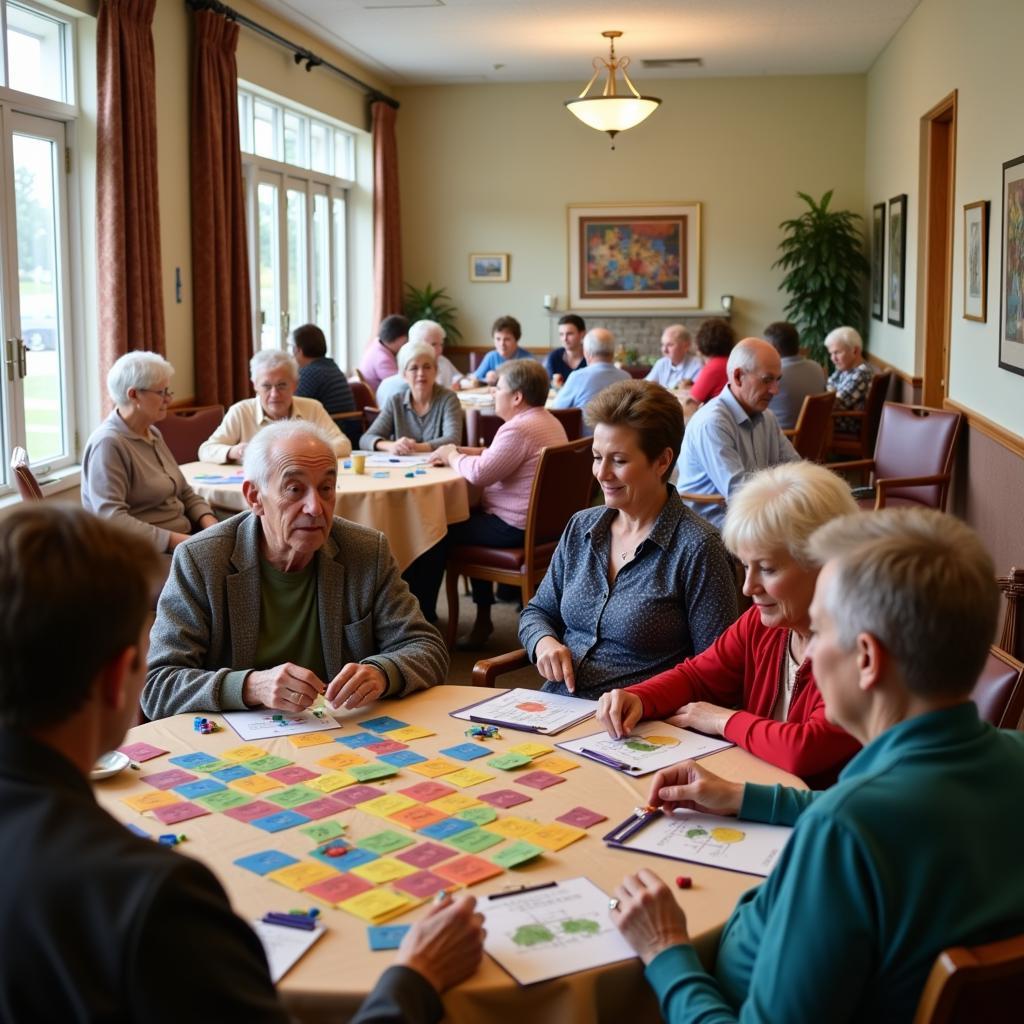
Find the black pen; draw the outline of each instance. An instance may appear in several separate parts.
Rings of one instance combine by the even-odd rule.
[[[557,886],[558,882],[552,881],[532,886],[520,886],[511,890],[489,895],[487,899],[492,900],[504,898],[510,896],[519,895],[524,893],[537,891]]]
[[[624,771],[629,771],[633,770],[632,766],[615,760],[602,754],[592,750],[584,748],[580,748],[579,753],[617,770]]]

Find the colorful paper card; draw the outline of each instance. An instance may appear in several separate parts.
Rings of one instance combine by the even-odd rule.
[[[405,749],[389,753],[385,753],[378,755],[380,760],[396,767],[405,767],[415,764],[422,763],[428,760],[424,755],[419,754],[411,750]]]
[[[423,869],[429,868],[436,864],[455,856],[455,852],[449,848],[433,842],[424,842],[409,850],[405,850],[397,854],[395,858]]]
[[[268,751],[263,748],[249,744],[245,744],[226,751],[221,752],[221,758],[228,761],[235,762],[246,762],[261,758],[269,755]]]
[[[485,806],[467,808],[457,811],[455,815],[457,817],[472,822],[477,825],[483,825],[494,821],[497,817],[497,812],[491,807]]]
[[[565,781],[564,777],[547,771],[535,770],[515,777],[515,780],[518,784],[541,790],[563,783]]]
[[[502,849],[491,854],[490,857],[493,862],[505,868],[514,868],[531,861],[543,853],[542,848],[524,840],[519,840]]]
[[[347,773],[351,775],[359,782],[367,782],[390,777],[398,774],[398,769],[392,765],[376,762],[368,765],[353,765],[346,769]]]
[[[446,756],[455,758],[462,761],[470,761],[493,754],[493,750],[480,744],[469,742],[465,742],[454,746],[441,749],[440,753]]]
[[[268,850],[235,859],[234,864],[247,870],[262,876],[297,863],[298,859],[278,850]]]
[[[581,806],[577,806],[557,817],[557,821],[585,829],[593,825],[607,820],[607,816]]]
[[[467,788],[493,780],[494,776],[490,774],[470,768],[464,768],[445,776],[446,781],[461,788]]]
[[[369,744],[379,742],[381,737],[372,732],[361,731],[351,735],[335,737],[335,742],[351,748],[357,748],[364,747]]]
[[[398,880],[393,883],[394,888],[422,900],[431,898],[437,893],[451,888],[453,883],[429,870],[419,870]]]
[[[310,819],[303,815],[291,810],[286,810],[264,817],[252,819],[251,824],[267,832],[276,832],[300,825],[308,823]]]
[[[474,807],[481,806],[480,801],[464,794],[454,793],[431,801],[428,806],[451,816],[459,811]]]
[[[225,789],[226,790],[197,798],[198,802],[203,806],[212,811],[221,812],[249,804],[250,798],[244,794]]]
[[[504,841],[504,837],[479,827],[475,827],[447,838],[447,842],[466,853],[476,854],[480,853]]]
[[[223,792],[227,788],[224,784],[211,779],[204,779],[193,782],[189,782],[174,787],[175,791],[186,799],[192,799],[218,792]]]
[[[266,877],[296,891],[302,891],[309,886],[328,879],[334,877],[332,869],[323,864],[308,862],[298,862],[298,863],[272,871]]]
[[[194,765],[192,769],[200,773],[211,774],[237,766],[237,763],[226,760],[217,759],[208,761],[202,764]]]
[[[407,749],[407,745],[403,743],[388,739],[383,739],[378,742],[367,745],[364,749],[379,757],[380,755],[393,753]]]
[[[377,859],[377,855],[369,851],[352,847],[339,840],[334,840],[318,850],[311,852],[310,856],[339,872],[348,872],[358,866],[368,863]],[[344,851],[340,856],[332,855],[330,851],[340,849]]]
[[[372,786],[359,784],[343,790],[334,795],[334,799],[351,806],[355,806],[379,797],[388,795],[383,790]]]
[[[169,759],[170,763],[186,769],[196,769],[203,765],[207,765],[214,762],[218,759],[209,754],[201,752],[194,752],[186,754],[174,756]]]
[[[506,838],[521,838],[530,837],[540,827],[539,823],[512,816],[507,816],[483,827]]]
[[[433,736],[436,734],[429,729],[418,726],[410,725],[402,728],[388,731],[385,734],[388,738],[400,742],[405,743]]]
[[[446,759],[434,758],[409,767],[410,771],[429,778],[434,778],[446,775],[459,770],[459,765]]]
[[[172,792],[158,790],[126,798],[122,798],[122,802],[133,809],[141,813],[161,807],[180,802],[181,797]]]
[[[383,889],[377,888],[338,903],[339,908],[373,923],[385,921],[411,908],[414,901],[406,895]]]
[[[294,735],[289,737],[289,743],[297,748],[302,748],[316,746],[333,742],[334,738],[332,735],[322,732],[313,732]]]
[[[388,816],[394,822],[416,832],[425,826],[442,820],[448,816],[443,812],[421,804],[414,804],[414,806],[393,813]]]
[[[318,794],[314,791],[302,785],[295,785],[268,796],[269,801],[281,807],[294,808],[317,798]]]
[[[342,836],[346,827],[337,821],[319,821],[312,825],[300,828],[300,832],[308,836],[317,844],[322,844],[334,838]]]
[[[350,874],[333,874],[331,878],[314,884],[306,888],[304,892],[315,897],[332,906],[337,906],[340,902],[371,890],[374,886],[369,882]]]
[[[349,775],[342,772],[332,772],[314,779],[308,780],[305,784],[307,788],[326,794],[332,793],[351,785],[356,781]]]
[[[358,723],[359,726],[375,733],[384,733],[408,727],[408,723],[401,721],[389,716],[381,716]]]
[[[264,775],[253,775],[248,777],[232,781],[229,785],[234,789],[254,795],[260,794],[284,788],[283,784]]]
[[[367,764],[367,759],[351,751],[342,751],[317,760],[318,765],[334,770],[342,770],[354,765]]]
[[[475,828],[472,822],[468,822],[462,819],[454,818],[448,818],[439,822],[425,826],[420,830],[420,834],[438,840],[444,840],[462,831]]]
[[[586,836],[585,830],[571,825],[554,823],[539,826],[530,836],[530,841],[552,851],[557,851]]]
[[[212,776],[222,782],[230,782],[242,778],[248,777],[254,774],[252,770],[244,765],[240,764],[233,764],[230,767],[219,769],[211,773]]]
[[[141,776],[140,781],[160,790],[165,790],[193,781],[197,781],[197,776],[180,768],[175,768],[165,771]]]
[[[387,817],[397,812],[418,806],[416,802],[410,798],[399,793],[392,793],[361,803],[360,810],[365,811],[380,817]]]
[[[470,886],[501,874],[503,869],[496,864],[474,855],[466,855],[452,860],[441,863],[434,868],[434,872],[444,878],[461,885]]]
[[[267,772],[268,777],[273,778],[289,786],[296,785],[315,778],[319,777],[317,773],[299,765],[291,765]]]
[[[487,761],[488,766],[506,771],[512,771],[532,763],[532,759],[522,753],[508,752],[492,758]]]
[[[409,787],[404,788],[398,791],[421,802],[429,802],[448,795],[455,794],[456,790],[441,783],[428,781],[415,784]]]
[[[522,803],[529,802],[532,798],[524,794],[509,790],[499,790],[489,793],[479,795],[479,800],[483,801],[495,807],[506,809]]]
[[[266,756],[247,762],[246,766],[254,771],[263,772],[267,772],[291,765],[293,762],[286,758],[276,755],[267,754]]]
[[[410,925],[388,925],[384,926],[368,926],[367,933],[370,949],[374,951],[381,951],[398,949],[405,935],[409,931]]]
[[[152,814],[165,825],[170,825],[207,815],[211,813],[205,808],[189,801],[186,801],[154,808]]]
[[[343,808],[336,801],[327,797],[319,797],[300,805],[300,813],[313,820],[324,818],[339,812]]]
[[[540,758],[535,761],[535,767],[538,769],[559,774],[564,774],[580,767],[579,762],[554,755],[547,755]]]
[[[392,858],[384,857],[375,861],[354,867],[350,873],[377,884],[388,883],[415,873],[417,869],[410,865]]]
[[[277,813],[279,809],[267,801],[257,800],[222,812],[227,816],[241,822],[248,822],[254,819],[268,816]]]
[[[554,748],[550,746],[535,742],[527,741],[510,748],[512,752],[520,753],[532,759],[553,752]]]
[[[379,855],[386,855],[412,845],[414,841],[409,837],[393,830],[384,830],[356,841],[356,846],[363,849],[367,849]]]
[[[165,749],[143,742],[136,742],[119,747],[118,750],[126,755],[131,760],[138,762],[144,762],[170,752]]]

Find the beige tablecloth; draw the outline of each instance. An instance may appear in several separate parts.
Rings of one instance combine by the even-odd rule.
[[[375,477],[372,473],[383,471],[378,467],[367,467],[366,475],[358,475],[343,466],[344,460],[340,460],[336,499],[336,514],[351,521],[380,530],[386,535],[400,570],[404,570],[417,558],[445,536],[448,524],[465,520],[469,515],[469,494],[466,482],[458,473],[447,467],[426,467],[426,473],[407,477],[405,468],[387,470],[387,478]],[[231,511],[242,511],[247,507],[241,489],[241,476],[239,467],[196,462],[180,466],[188,483],[213,506]],[[211,482],[196,478],[206,476],[224,477],[236,475],[238,482]]]
[[[511,774],[487,767],[483,758],[471,765],[494,775],[494,780],[459,792],[472,796],[501,788],[521,790],[533,799],[499,815],[515,815],[549,822],[578,804],[604,814],[609,820],[589,828],[587,838],[472,888],[478,898],[510,886],[585,876],[610,893],[623,877],[645,865],[671,885],[680,872],[693,877],[693,888],[679,895],[699,952],[710,963],[721,927],[741,894],[759,881],[750,876],[607,848],[600,837],[629,815],[646,793],[648,784],[562,751],[555,752],[581,764],[566,774],[564,783],[539,792],[514,784]],[[656,1004],[637,959],[522,988],[486,956],[478,974],[443,996],[448,1020],[460,1024],[507,1021],[519,1024],[570,1024],[577,1021],[640,1024],[659,1020]],[[141,772],[128,771],[95,785],[99,800],[112,814],[153,834],[175,830],[189,837],[178,849],[205,862],[223,883],[237,912],[250,921],[267,912],[316,903],[233,865],[237,857],[272,847],[304,859],[314,845],[295,829],[271,835],[217,813],[169,828],[126,807],[121,798],[153,790],[140,781],[140,775],[171,768],[166,756],[144,763]],[[328,933],[281,981],[280,989],[292,1013],[306,1022],[339,1021],[352,1014],[394,954],[369,952],[364,922],[340,910],[321,907]],[[412,749],[431,758],[442,748],[462,741],[468,724],[448,714],[497,691],[443,685],[399,701],[383,702],[357,713],[341,712],[337,717],[346,724],[384,713],[436,731],[436,736],[411,742]],[[198,750],[215,754],[242,743],[230,728],[206,737],[193,732],[191,714],[138,726],[130,731],[129,741],[145,741],[178,754]],[[705,759],[710,768],[731,779],[803,786],[794,778],[735,747]],[[296,749],[285,737],[258,743],[271,752],[324,773],[315,761],[345,748],[335,744]],[[355,840],[390,825],[354,808],[337,815]],[[390,793],[424,780],[403,768],[397,777],[373,784]],[[505,729],[500,740],[486,741],[498,754],[535,736]],[[592,720],[543,742],[550,743],[596,731]],[[409,923],[424,913],[422,907],[397,920]]]

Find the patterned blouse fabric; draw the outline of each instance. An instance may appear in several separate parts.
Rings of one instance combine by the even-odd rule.
[[[853,369],[844,371],[837,370],[828,378],[827,389],[836,393],[835,409],[860,410],[864,408],[873,373],[872,367],[865,362]],[[860,433],[860,424],[857,419],[837,418],[834,428],[836,432],[856,434]]]

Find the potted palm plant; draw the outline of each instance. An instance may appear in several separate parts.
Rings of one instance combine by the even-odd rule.
[[[458,343],[461,339],[461,334],[456,325],[457,308],[451,305],[450,299],[444,288],[435,289],[429,281],[424,288],[419,288],[407,283],[404,301],[404,314],[411,323],[422,319],[434,320],[445,329],[447,342]]]

